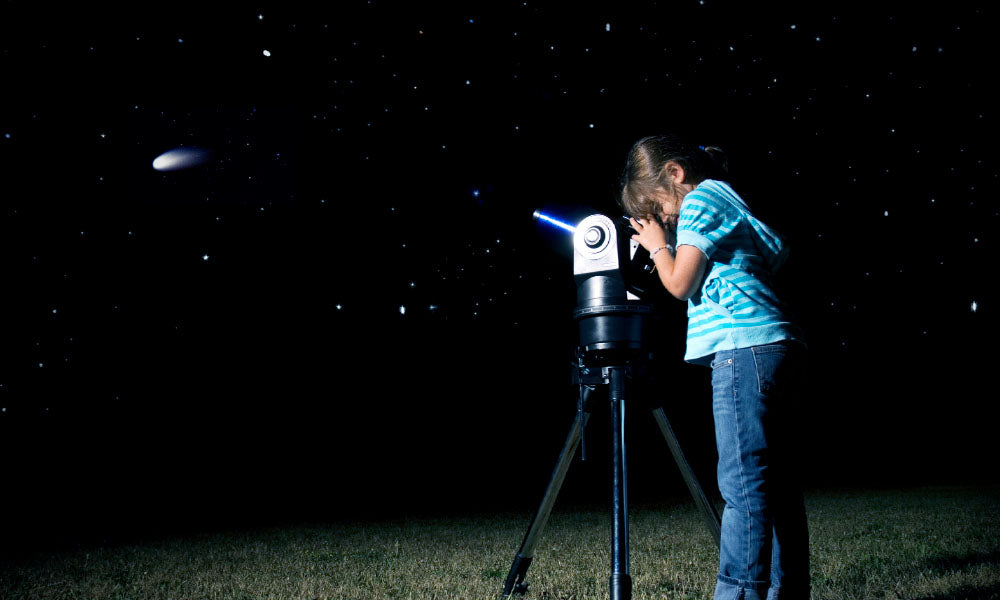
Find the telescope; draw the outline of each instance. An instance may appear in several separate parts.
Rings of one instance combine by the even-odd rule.
[[[528,584],[524,581],[536,548],[591,414],[593,392],[600,386],[606,386],[611,420],[612,484],[612,562],[609,583],[611,600],[630,600],[632,588],[629,567],[628,530],[627,473],[625,438],[625,419],[627,384],[633,377],[643,375],[651,357],[649,350],[651,325],[657,317],[657,304],[667,296],[655,273],[649,253],[630,237],[635,233],[627,217],[612,218],[602,214],[592,214],[573,224],[536,210],[535,219],[572,234],[577,304],[572,316],[578,325],[578,341],[572,381],[579,386],[576,416],[538,509],[534,516],[505,581],[502,597],[526,593]],[[684,454],[661,404],[648,402],[654,418],[717,545],[721,534],[720,518],[713,504],[709,501]]]
[[[570,225],[563,220],[536,209],[533,214],[534,220],[573,234],[574,276],[578,285],[594,276],[599,279],[588,283],[588,290],[594,294],[586,304],[593,305],[596,298],[625,298],[631,302],[644,299],[651,304],[657,304],[665,298],[665,293],[654,274],[654,266],[648,252],[630,236],[637,233],[632,227],[628,216],[619,216],[616,222],[603,214],[595,214],[584,218],[576,225]],[[611,285],[603,289],[598,289],[604,283]]]
[[[573,235],[574,261],[574,276],[577,286],[577,306],[573,315],[579,326],[580,348],[587,359],[610,354],[642,350],[645,345],[645,326],[653,311],[652,305],[642,301],[637,292],[644,293],[643,286],[636,285],[646,268],[639,250],[646,251],[626,233],[631,229],[618,228],[609,217],[599,214],[586,217],[577,226]]]

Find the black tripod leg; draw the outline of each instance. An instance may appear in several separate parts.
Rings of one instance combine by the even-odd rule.
[[[683,452],[662,407],[657,407],[652,410],[655,419],[669,447],[693,498],[701,510],[705,521],[717,545],[720,543],[721,529],[720,518],[717,512],[706,496]]]
[[[552,510],[555,501],[582,436],[584,428],[590,416],[589,397],[593,391],[592,387],[584,386],[583,410],[578,412],[550,480],[538,510],[531,523],[506,579],[501,597],[507,597],[512,593],[524,594],[528,586],[524,581],[527,570],[533,559],[535,549]]]
[[[625,413],[625,389],[626,369],[622,367],[609,367],[609,397],[611,413],[613,466],[613,497],[612,502],[613,522],[612,571],[609,582],[611,600],[631,600],[631,580],[629,572],[629,544],[626,460],[624,432]]]

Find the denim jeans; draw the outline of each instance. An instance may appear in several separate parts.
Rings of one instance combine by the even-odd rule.
[[[795,442],[796,432],[804,425],[794,419],[800,396],[801,375],[805,369],[805,350],[800,344],[780,342],[746,348],[717,352],[712,361],[713,409],[719,460],[717,473],[719,488],[725,503],[721,523],[720,566],[714,600],[797,600],[809,598],[809,541],[803,497],[797,479],[797,461],[800,451]]]

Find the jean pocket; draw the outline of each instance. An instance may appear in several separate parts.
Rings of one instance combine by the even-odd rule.
[[[711,368],[713,371],[721,367],[733,364],[733,356],[726,356],[726,357],[715,359],[711,362]]]
[[[756,346],[751,348],[754,360],[759,393],[764,394],[770,393],[775,389],[776,383],[782,377],[781,373],[784,364],[785,366],[788,347],[782,344],[769,344],[762,346]]]

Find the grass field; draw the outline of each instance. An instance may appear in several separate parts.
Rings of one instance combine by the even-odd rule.
[[[43,599],[51,598],[166,599],[191,598],[262,599],[497,598],[531,516],[506,514],[414,518],[164,535],[142,541],[78,545],[56,551],[36,551],[6,559],[0,566],[0,599]],[[815,599],[1000,599],[1000,488],[939,487],[926,489],[824,492],[807,493]],[[634,599],[711,599],[718,553],[692,503],[680,502],[670,506],[632,508],[630,540]],[[527,575],[530,600],[607,598],[610,567],[610,514],[599,510],[561,510],[558,502]]]

